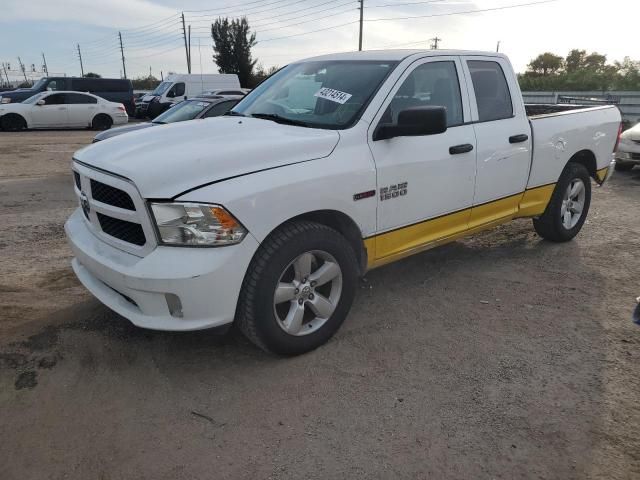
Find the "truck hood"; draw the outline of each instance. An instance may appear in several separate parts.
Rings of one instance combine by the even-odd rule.
[[[268,120],[228,116],[163,125],[134,132],[113,138],[108,141],[95,143],[76,152],[74,159],[87,165],[125,177],[133,181],[144,198],[164,199],[173,198],[188,190],[233,177],[296,163],[323,158],[330,154],[339,140],[339,132],[332,130],[314,129],[280,124]]]

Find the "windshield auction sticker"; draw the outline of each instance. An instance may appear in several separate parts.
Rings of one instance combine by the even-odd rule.
[[[336,103],[343,104],[347,102],[352,96],[352,95],[341,91],[325,87],[323,87],[313,96],[317,97],[322,98]]]

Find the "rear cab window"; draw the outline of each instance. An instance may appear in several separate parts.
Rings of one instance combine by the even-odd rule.
[[[499,63],[495,61],[481,60],[469,60],[467,62],[473,85],[478,112],[478,121],[482,122],[486,122],[512,118],[514,114],[512,99],[504,71]]]

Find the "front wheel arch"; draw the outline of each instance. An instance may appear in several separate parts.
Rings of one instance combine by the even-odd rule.
[[[17,131],[29,128],[28,122],[26,120],[22,115],[15,113],[8,113],[0,117],[0,130],[12,130],[5,127],[5,122],[13,120],[13,121],[18,122],[21,126],[13,130]]]

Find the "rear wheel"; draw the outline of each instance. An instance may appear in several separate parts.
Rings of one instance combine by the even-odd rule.
[[[92,130],[107,130],[112,127],[113,121],[109,115],[104,114],[100,114],[93,118],[92,125]]]
[[[624,162],[616,161],[615,168],[616,171],[624,172],[629,171],[633,168],[635,164],[633,163],[628,163]]]
[[[252,261],[245,278],[238,306],[238,326],[251,341],[264,350],[283,355],[297,355],[313,350],[326,342],[339,328],[349,311],[354,297],[357,278],[357,262],[352,247],[342,235],[327,226],[311,222],[301,221],[284,225],[265,240]]]
[[[591,180],[587,170],[583,165],[575,163],[569,163],[562,173],[553,193],[551,200],[542,216],[533,220],[535,230],[542,237],[553,242],[566,242],[575,237],[581,229],[587,217],[591,198]]]
[[[5,131],[19,131],[25,129],[27,126],[25,119],[21,116],[17,114],[8,114],[0,118],[0,127]]]

